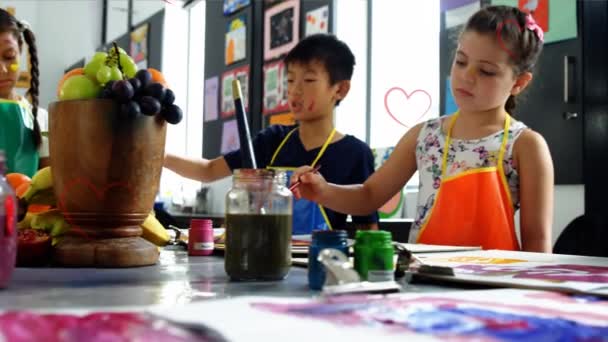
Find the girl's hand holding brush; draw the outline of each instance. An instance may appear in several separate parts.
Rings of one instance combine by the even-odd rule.
[[[296,199],[304,198],[317,203],[321,200],[323,193],[327,187],[328,184],[320,173],[318,172],[321,166],[317,165],[316,167],[304,166],[295,170],[290,180],[291,185],[289,189],[292,191]]]

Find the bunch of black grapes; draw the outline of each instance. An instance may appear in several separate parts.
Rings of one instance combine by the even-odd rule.
[[[147,70],[143,69],[137,72],[134,77],[127,80],[110,81],[106,83],[102,92],[101,97],[115,100],[121,103],[121,114],[131,119],[137,118],[141,115],[153,116],[160,113],[165,120],[171,124],[177,124],[182,120],[183,116],[182,110],[178,106],[174,104],[175,96],[172,90],[164,87],[162,84],[153,82],[151,73]]]

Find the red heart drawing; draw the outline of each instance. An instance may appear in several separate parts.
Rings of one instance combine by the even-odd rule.
[[[519,30],[521,32],[523,32],[523,29],[521,25],[514,19],[509,19],[498,23],[498,25],[496,31],[497,36],[497,40],[502,49],[508,53],[511,58],[516,59],[516,54],[507,47],[502,38],[502,31],[505,25],[508,24],[512,24],[516,26]]]
[[[431,107],[432,103],[432,99],[430,95],[427,91],[421,89],[417,89],[412,92],[408,94],[405,90],[399,87],[394,87],[389,89],[386,93],[384,97],[384,102],[385,108],[390,117],[398,123],[407,128],[412,127],[405,124],[400,120],[397,117],[390,109],[388,103],[388,97],[393,91],[397,91],[402,93],[407,98],[405,99],[409,101],[411,97],[417,93],[428,96],[428,104],[427,108],[423,111],[415,121],[417,122],[425,116],[428,111]]]
[[[107,191],[113,188],[123,188],[129,191],[130,195],[133,197],[133,191],[130,185],[120,182],[111,183],[99,190],[90,180],[83,178],[76,178],[66,184],[64,193],[58,198],[57,206],[70,226],[70,232],[77,234],[83,237],[90,238],[86,232],[80,227],[74,223],[73,218],[69,213],[66,213],[66,198],[76,185],[83,185],[94,193],[96,198],[100,201],[102,200]]]

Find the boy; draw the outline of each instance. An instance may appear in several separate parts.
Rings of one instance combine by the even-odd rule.
[[[298,124],[294,126],[274,125],[263,130],[252,140],[258,168],[292,170],[303,165],[322,165],[319,171],[325,178],[334,183],[341,184],[363,183],[374,171],[374,162],[372,152],[365,143],[352,136],[343,134],[336,131],[333,124],[334,109],[346,96],[350,88],[350,81],[356,60],[347,45],[331,35],[317,33],[302,40],[288,53],[284,60],[287,69],[289,106]],[[233,170],[241,167],[241,151],[237,150],[212,160],[201,159],[191,160],[167,154],[165,159],[164,166],[185,177],[206,182],[217,180],[231,175]],[[346,215],[325,208],[304,199],[294,200],[293,225],[293,235],[310,234],[312,230],[342,229],[346,222]],[[353,221],[358,229],[377,229],[378,214],[374,212],[367,216],[354,216]]]

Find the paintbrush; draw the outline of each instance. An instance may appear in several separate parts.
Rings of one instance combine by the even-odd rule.
[[[238,79],[232,81],[233,100],[234,100],[237,123],[239,136],[242,161],[242,168],[250,168],[257,169],[257,165],[253,147],[249,130],[249,128],[244,106],[240,82]]]
[[[408,270],[412,264],[416,263],[419,265],[416,269],[419,274],[439,275],[450,276],[454,276],[455,274],[453,268],[446,266],[430,265],[417,256],[408,249],[403,246],[398,244],[393,244],[398,253],[396,276],[399,277],[404,275],[406,270]]]
[[[302,182],[298,179],[297,181],[292,184],[289,188],[289,190],[293,192],[301,183]],[[311,170],[308,172],[317,173],[321,167],[320,163],[319,165],[316,166]]]

